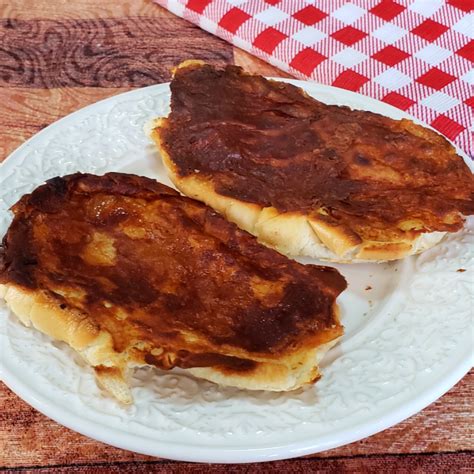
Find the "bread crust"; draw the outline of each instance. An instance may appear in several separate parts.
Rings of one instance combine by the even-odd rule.
[[[45,292],[33,291],[11,284],[0,284],[0,295],[5,301],[8,307],[20,320],[25,326],[34,328],[55,340],[64,342],[80,354],[93,369],[99,383],[120,402],[126,404],[132,403],[132,396],[126,381],[126,371],[128,363],[139,362],[135,360],[127,361],[127,357],[116,352],[113,347],[113,341],[110,333],[99,328],[93,319],[70,308],[63,310],[54,299]]]

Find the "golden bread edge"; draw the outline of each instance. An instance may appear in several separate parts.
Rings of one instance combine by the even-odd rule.
[[[435,245],[444,237],[445,232],[436,232],[420,235],[412,239],[389,242],[363,240],[351,229],[342,225],[334,225],[326,221],[323,216],[307,215],[297,212],[280,213],[275,207],[263,207],[219,194],[214,189],[212,181],[204,179],[198,174],[182,177],[162,144],[160,130],[166,127],[167,118],[157,118],[146,124],[145,131],[157,146],[172,183],[184,194],[203,202],[222,214],[230,221],[257,237],[260,242],[288,256],[305,256],[333,262],[344,263],[372,262],[394,260],[422,252]]]
[[[118,354],[113,348],[113,341],[111,335],[107,331],[99,330],[92,320],[70,309],[65,310],[58,308],[58,303],[46,294],[40,291],[27,290],[11,284],[0,284],[0,293],[9,309],[14,313],[25,326],[34,328],[56,340],[64,342],[81,355],[88,364],[94,369],[96,377],[100,385],[122,403],[127,404],[132,403],[132,397],[125,378],[123,361],[119,360]]]
[[[9,308],[25,326],[35,328],[53,339],[64,342],[77,352],[94,371],[98,383],[110,394],[123,404],[133,404],[133,398],[127,381],[129,369],[136,367],[150,365],[145,362],[144,355],[133,344],[123,352],[115,352],[112,335],[108,331],[99,329],[91,318],[69,308],[61,309],[56,301],[40,290],[28,290],[12,284],[0,284],[0,298],[4,299]],[[222,385],[251,390],[290,391],[317,380],[320,376],[318,364],[328,350],[339,341],[340,336],[316,347],[304,346],[301,350],[273,360],[264,360],[259,357],[246,358],[259,362],[256,369],[247,373],[208,367],[181,369],[181,371]],[[334,304],[333,310],[338,320],[338,308]]]

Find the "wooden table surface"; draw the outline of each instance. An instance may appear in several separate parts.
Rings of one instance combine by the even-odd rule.
[[[186,58],[200,58],[218,65],[239,64],[254,72],[277,76],[283,73],[176,17],[147,0],[4,0],[0,5],[0,161],[25,140],[52,122],[77,109],[101,99],[135,88],[170,80],[170,68]],[[89,439],[53,422],[23,402],[4,385],[0,383],[0,469],[22,468],[45,471],[114,472],[156,471],[161,472],[237,472],[251,470],[274,470],[278,472],[304,472],[308,471],[339,472],[377,472],[385,470],[400,472],[472,472],[474,441],[473,371],[438,401],[407,421],[365,440],[307,458],[256,465],[222,467],[172,462],[120,450]]]

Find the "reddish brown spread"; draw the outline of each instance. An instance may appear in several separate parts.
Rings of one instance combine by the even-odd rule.
[[[309,340],[313,342],[331,340],[342,331],[333,310],[335,299],[346,286],[345,279],[333,268],[299,264],[259,244],[254,238],[199,202],[183,197],[173,190],[150,179],[115,173],[100,176],[78,174],[54,179],[22,198],[14,207],[15,218],[4,239],[0,254],[0,282],[46,291],[56,299],[60,308],[76,308],[88,315],[100,326],[111,332],[117,350],[122,350],[135,340],[149,342],[158,347],[167,347],[178,353],[171,365],[198,366],[210,363],[248,370],[248,361],[218,355],[223,344],[255,353],[277,354],[303,344]],[[194,342],[184,341],[184,333],[194,335]]]
[[[329,216],[365,235],[372,229],[396,228],[409,219],[417,231],[450,231],[460,229],[463,216],[474,213],[474,181],[471,172],[446,139],[436,133],[405,120],[397,121],[373,113],[326,105],[309,97],[298,88],[292,85],[244,74],[240,68],[231,65],[220,71],[208,65],[194,65],[178,69],[172,83],[172,111],[161,134],[163,144],[182,177],[198,173],[202,178],[210,178],[217,193],[264,206],[273,206],[282,211],[300,211],[306,213],[323,208]]]

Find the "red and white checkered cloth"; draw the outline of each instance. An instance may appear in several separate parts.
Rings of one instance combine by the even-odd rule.
[[[352,90],[398,107],[434,127],[474,158],[473,134],[474,82],[474,0],[319,0],[315,1],[295,0],[154,0],[172,12],[297,77]]]

